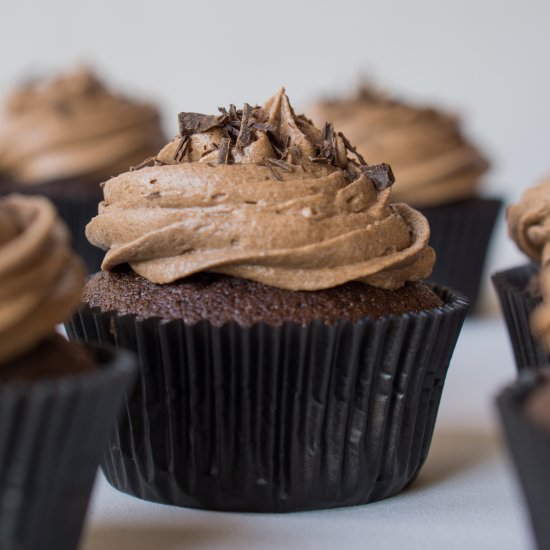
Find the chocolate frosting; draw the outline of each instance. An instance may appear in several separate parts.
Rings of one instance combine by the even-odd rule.
[[[148,104],[135,102],[111,92],[87,69],[76,71],[52,80],[38,81],[15,90],[6,102],[3,119],[0,123],[0,173],[22,184],[29,185],[78,177],[95,183],[121,172],[144,158],[155,153],[164,142],[158,113],[154,107]]]
[[[375,90],[363,87],[355,98],[320,102],[313,110],[314,121],[331,121],[354,143],[361,154],[370,162],[390,162],[397,179],[393,192],[395,200],[406,202],[414,206],[429,206],[471,197],[479,185],[481,177],[488,169],[489,164],[476,148],[462,136],[457,118],[440,111],[395,100]]]
[[[106,271],[126,262],[140,275],[155,283],[169,283],[201,271],[212,271],[249,279],[289,290],[313,290],[329,288],[355,279],[383,288],[396,288],[429,275],[434,261],[434,252],[428,245],[430,226],[422,215],[405,204],[389,204],[393,176],[387,165],[367,166],[360,157],[352,160],[353,147],[328,124],[320,131],[304,117],[295,115],[283,88],[262,107],[222,110],[219,116],[180,113],[180,135],[161,150],[150,166],[125,173],[106,182],[98,214],[86,228],[87,238],[95,245],[108,250],[102,266]]]
[[[56,324],[64,320],[78,307],[84,282],[84,269],[79,258],[70,250],[68,230],[58,219],[55,210],[49,201],[40,197],[25,197],[17,195],[10,195],[0,200],[0,364],[9,361],[30,350],[46,337],[54,334]]]
[[[521,250],[535,262],[540,263],[539,280],[542,297],[542,305],[537,308],[530,319],[533,332],[544,341],[550,350],[550,178],[540,184],[525,191],[520,201],[507,209],[507,217],[509,234]]]

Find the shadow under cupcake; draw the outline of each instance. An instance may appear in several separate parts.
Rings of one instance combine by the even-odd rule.
[[[393,177],[388,165],[367,166],[329,124],[321,131],[293,111],[283,89],[260,107],[228,108],[216,116],[180,113],[180,135],[166,146],[148,166],[110,179],[104,187],[105,200],[86,231],[93,243],[107,250],[102,272],[87,282],[83,307],[66,328],[71,339],[109,343],[138,352],[140,381],[128,398],[127,414],[120,420],[102,464],[107,479],[116,488],[142,498],[170,504],[220,510],[278,512],[360,504],[391,496],[413,481],[427,456],[447,369],[467,308],[467,301],[453,291],[420,281],[430,273],[434,259],[426,218],[406,205],[389,205]]]

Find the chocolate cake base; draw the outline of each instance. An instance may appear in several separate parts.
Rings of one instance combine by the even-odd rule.
[[[142,498],[168,504],[216,510],[258,512],[285,512],[362,504],[391,496],[412,482],[427,456],[447,369],[467,308],[465,300],[453,291],[432,285],[443,305],[416,313],[337,321],[331,325],[316,319],[305,326],[288,321],[276,327],[263,322],[244,327],[232,320],[218,327],[205,320],[190,325],[181,319],[166,321],[152,317],[140,320],[135,316],[84,305],[66,327],[69,339],[105,343],[136,352],[140,373],[101,464],[107,479],[117,489]],[[139,285],[125,296],[128,302],[149,302],[143,286]],[[284,316],[269,317],[277,291],[266,289],[270,301],[261,312],[275,322]],[[221,278],[218,287],[230,290],[238,281]],[[100,298],[103,275],[89,285]],[[207,292],[191,293],[198,308]],[[256,295],[250,309],[259,309],[263,294]],[[103,295],[104,306],[113,308],[116,304]],[[305,304],[304,309],[318,317],[320,312]],[[361,303],[360,292],[348,294]],[[239,311],[245,312],[245,299],[243,295]],[[340,309],[349,314],[348,305]]]
[[[342,320],[356,321],[363,318],[377,318],[436,308],[443,305],[441,298],[426,284],[420,282],[408,283],[397,290],[387,290],[356,282],[348,283],[334,288],[318,291],[289,291],[234,277],[209,273],[199,274],[171,284],[163,285],[154,284],[129,270],[111,273],[101,272],[92,277],[86,286],[83,299],[88,305],[106,311],[115,311],[120,315],[133,314],[139,319],[157,317],[163,320],[183,320],[187,325],[208,320],[213,326],[222,326],[225,322],[234,321],[245,328],[262,321],[272,326],[279,326],[288,321],[304,325],[316,320],[329,324]]]
[[[88,350],[82,346],[66,340],[60,335],[55,334],[37,345],[34,349],[22,356],[5,364],[0,364],[0,384],[16,381],[32,382],[44,378],[58,378],[72,374],[76,375],[96,368],[96,362]]]

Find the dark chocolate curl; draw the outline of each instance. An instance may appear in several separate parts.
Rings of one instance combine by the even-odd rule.
[[[389,164],[383,163],[382,164],[362,166],[360,168],[364,175],[370,179],[377,190],[381,191],[392,186],[395,181],[395,177]]]

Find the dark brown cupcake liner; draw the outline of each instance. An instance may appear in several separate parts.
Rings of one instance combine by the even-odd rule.
[[[416,476],[427,455],[448,365],[467,310],[467,301],[453,291],[434,286],[446,305],[434,310],[355,322],[342,321],[330,326],[315,321],[304,327],[290,322],[276,328],[263,323],[244,329],[232,321],[218,328],[204,321],[190,326],[180,321],[138,320],[132,315],[121,316],[85,306],[66,327],[71,339],[112,344],[138,352],[140,378],[127,402],[126,414],[120,421],[101,465],[108,480],[115,488],[147,500],[182,506],[231,511],[281,512],[361,504],[387,497],[404,489]]]
[[[474,198],[443,205],[418,209],[426,216],[430,226],[430,244],[436,252],[436,260],[430,280],[461,292],[469,299],[472,313],[478,302],[487,253],[494,227],[502,204],[501,200],[485,198]]]
[[[5,550],[76,550],[94,480],[102,452],[115,422],[126,391],[135,377],[135,360],[128,352],[111,350],[93,346],[93,351],[100,367],[96,371],[56,380],[42,380],[31,384],[11,383],[0,386],[0,549]]]
[[[30,195],[43,195],[53,202],[58,211],[61,218],[67,225],[71,233],[72,247],[84,261],[89,274],[99,271],[104,257],[105,251],[91,245],[85,235],[85,228],[91,219],[97,215],[99,203],[102,199],[102,193],[98,182],[97,186],[88,183],[70,182],[63,182],[58,184],[46,184],[35,186],[27,186],[12,184],[0,183],[0,195],[14,192]]]
[[[496,273],[492,277],[493,284],[497,293],[510,338],[518,370],[543,366],[550,362],[550,358],[540,341],[535,338],[530,329],[530,318],[532,313],[541,302],[541,298],[531,294],[527,288],[533,276],[537,275],[539,267],[535,264],[528,264]]]
[[[501,392],[497,399],[497,403],[509,452],[514,463],[529,513],[531,522],[538,548],[544,550],[550,549],[550,436],[532,422],[523,412],[523,406],[527,397],[544,379],[540,371],[530,370],[525,370],[520,373],[518,381]]]

